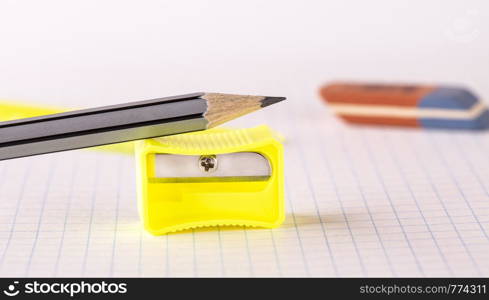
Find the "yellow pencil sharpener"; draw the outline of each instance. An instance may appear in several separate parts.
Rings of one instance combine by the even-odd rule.
[[[249,226],[271,228],[279,226],[284,221],[284,179],[282,138],[267,126],[264,125],[247,129],[214,129],[140,141],[135,144],[138,178],[138,205],[141,218],[146,230],[155,235],[205,226]]]

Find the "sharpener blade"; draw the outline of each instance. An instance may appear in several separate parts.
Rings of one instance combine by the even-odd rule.
[[[261,154],[254,152],[237,152],[233,153],[201,156],[202,155],[191,155],[155,154],[155,180],[167,182],[189,182],[212,181],[257,181],[268,180],[271,175],[271,168],[268,160]]]

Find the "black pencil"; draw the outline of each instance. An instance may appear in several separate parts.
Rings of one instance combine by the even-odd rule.
[[[0,122],[0,160],[16,158],[28,156],[116,143],[202,130],[210,128],[285,99],[284,97],[275,97],[223,94],[215,93],[195,93],[190,94],[102,107],[3,122]]]

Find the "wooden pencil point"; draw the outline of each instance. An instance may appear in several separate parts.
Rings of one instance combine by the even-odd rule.
[[[283,97],[271,97],[263,96],[241,95],[214,93],[206,93],[201,97],[207,101],[208,108],[204,115],[204,116],[208,121],[208,128],[214,127],[221,124],[241,116],[286,99]]]
[[[10,121],[0,122],[0,160],[110,144],[203,130],[210,128],[285,99],[280,97],[274,97],[222,94],[216,93],[194,93],[185,95],[175,96],[89,109],[68,112]]]

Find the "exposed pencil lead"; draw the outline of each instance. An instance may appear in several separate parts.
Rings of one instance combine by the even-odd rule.
[[[262,108],[268,106],[282,101],[286,99],[285,97],[270,97],[266,96],[262,101],[261,99],[261,106]]]

